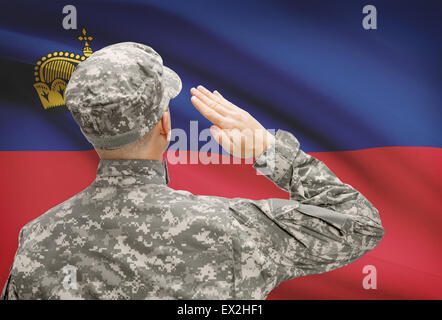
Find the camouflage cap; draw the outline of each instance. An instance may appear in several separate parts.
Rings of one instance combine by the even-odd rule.
[[[130,42],[125,42],[108,46],[97,51],[77,66],[70,79],[65,92],[66,105],[88,140],[96,147],[104,149],[115,149],[133,143],[142,137],[157,124],[166,110],[170,99],[178,95],[182,87],[181,80],[175,72],[164,66],[161,56],[150,47],[142,44]]]

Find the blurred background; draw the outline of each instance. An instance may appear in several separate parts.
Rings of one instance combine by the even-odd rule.
[[[442,105],[442,1],[362,1],[356,0],[312,1],[231,1],[172,1],[25,1],[2,1],[0,16],[0,287],[4,284],[17,246],[18,232],[23,225],[86,187],[94,178],[98,158],[63,105],[45,109],[34,84],[39,82],[39,65],[54,52],[82,57],[85,43],[78,36],[93,37],[87,42],[93,51],[113,43],[127,41],[141,42],[154,48],[163,58],[164,63],[179,74],[183,82],[183,91],[170,105],[173,126],[189,132],[189,120],[197,120],[201,131],[210,125],[190,104],[189,88],[202,84],[212,90],[216,89],[234,103],[248,111],[268,128],[289,130],[297,137],[303,150],[324,161],[343,181],[357,187],[379,210],[387,234],[380,245],[354,264],[326,274],[285,281],[268,295],[270,299],[442,299],[441,207],[442,203],[441,135]],[[263,177],[256,176],[250,165],[170,165],[171,187],[201,194],[251,198],[288,197]],[[377,8],[377,30],[364,30],[362,9],[367,3]],[[77,30],[64,30],[62,8],[73,4],[77,11]],[[365,265],[374,265],[377,271],[377,289],[367,290],[362,287]],[[188,153],[197,152],[204,141],[197,146],[188,145]]]

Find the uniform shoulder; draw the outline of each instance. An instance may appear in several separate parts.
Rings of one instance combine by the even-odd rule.
[[[61,203],[51,208],[45,212],[41,215],[24,225],[20,231],[20,239],[33,238],[33,233],[38,233],[45,229],[56,222],[63,219],[69,215],[72,214],[74,206],[80,201],[82,201],[87,193],[87,188]]]
[[[192,211],[197,212],[212,212],[216,211],[220,212],[223,211],[228,210],[231,199],[226,197],[207,195],[198,195],[188,191],[184,190],[178,190],[170,188],[167,188],[167,194],[162,195],[163,199],[159,200],[165,202],[164,204],[174,210],[182,211],[182,209],[186,208]]]
[[[190,201],[202,203],[222,205],[228,205],[228,204],[232,199],[230,198],[218,196],[208,195],[197,195],[185,190],[179,190],[171,189],[169,188],[170,192],[170,195],[175,198],[179,201]]]

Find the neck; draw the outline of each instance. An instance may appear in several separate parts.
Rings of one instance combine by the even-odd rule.
[[[116,160],[155,160],[162,161],[164,151],[168,146],[167,140],[163,139],[163,135],[154,135],[154,132],[150,137],[148,132],[144,137],[132,144],[116,149],[109,150],[96,148],[96,150],[101,159]]]
[[[115,150],[96,150],[98,154],[101,159],[114,160],[153,160],[162,161],[163,157],[163,152],[157,152],[159,151],[154,152],[150,150],[143,150],[143,152],[129,152],[117,149]]]

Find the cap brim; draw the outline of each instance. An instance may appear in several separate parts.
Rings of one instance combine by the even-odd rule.
[[[176,73],[171,69],[165,66],[163,66],[163,78],[165,90],[166,90],[170,98],[171,99],[176,97],[180,92],[182,88],[182,83],[180,78],[177,73]]]

